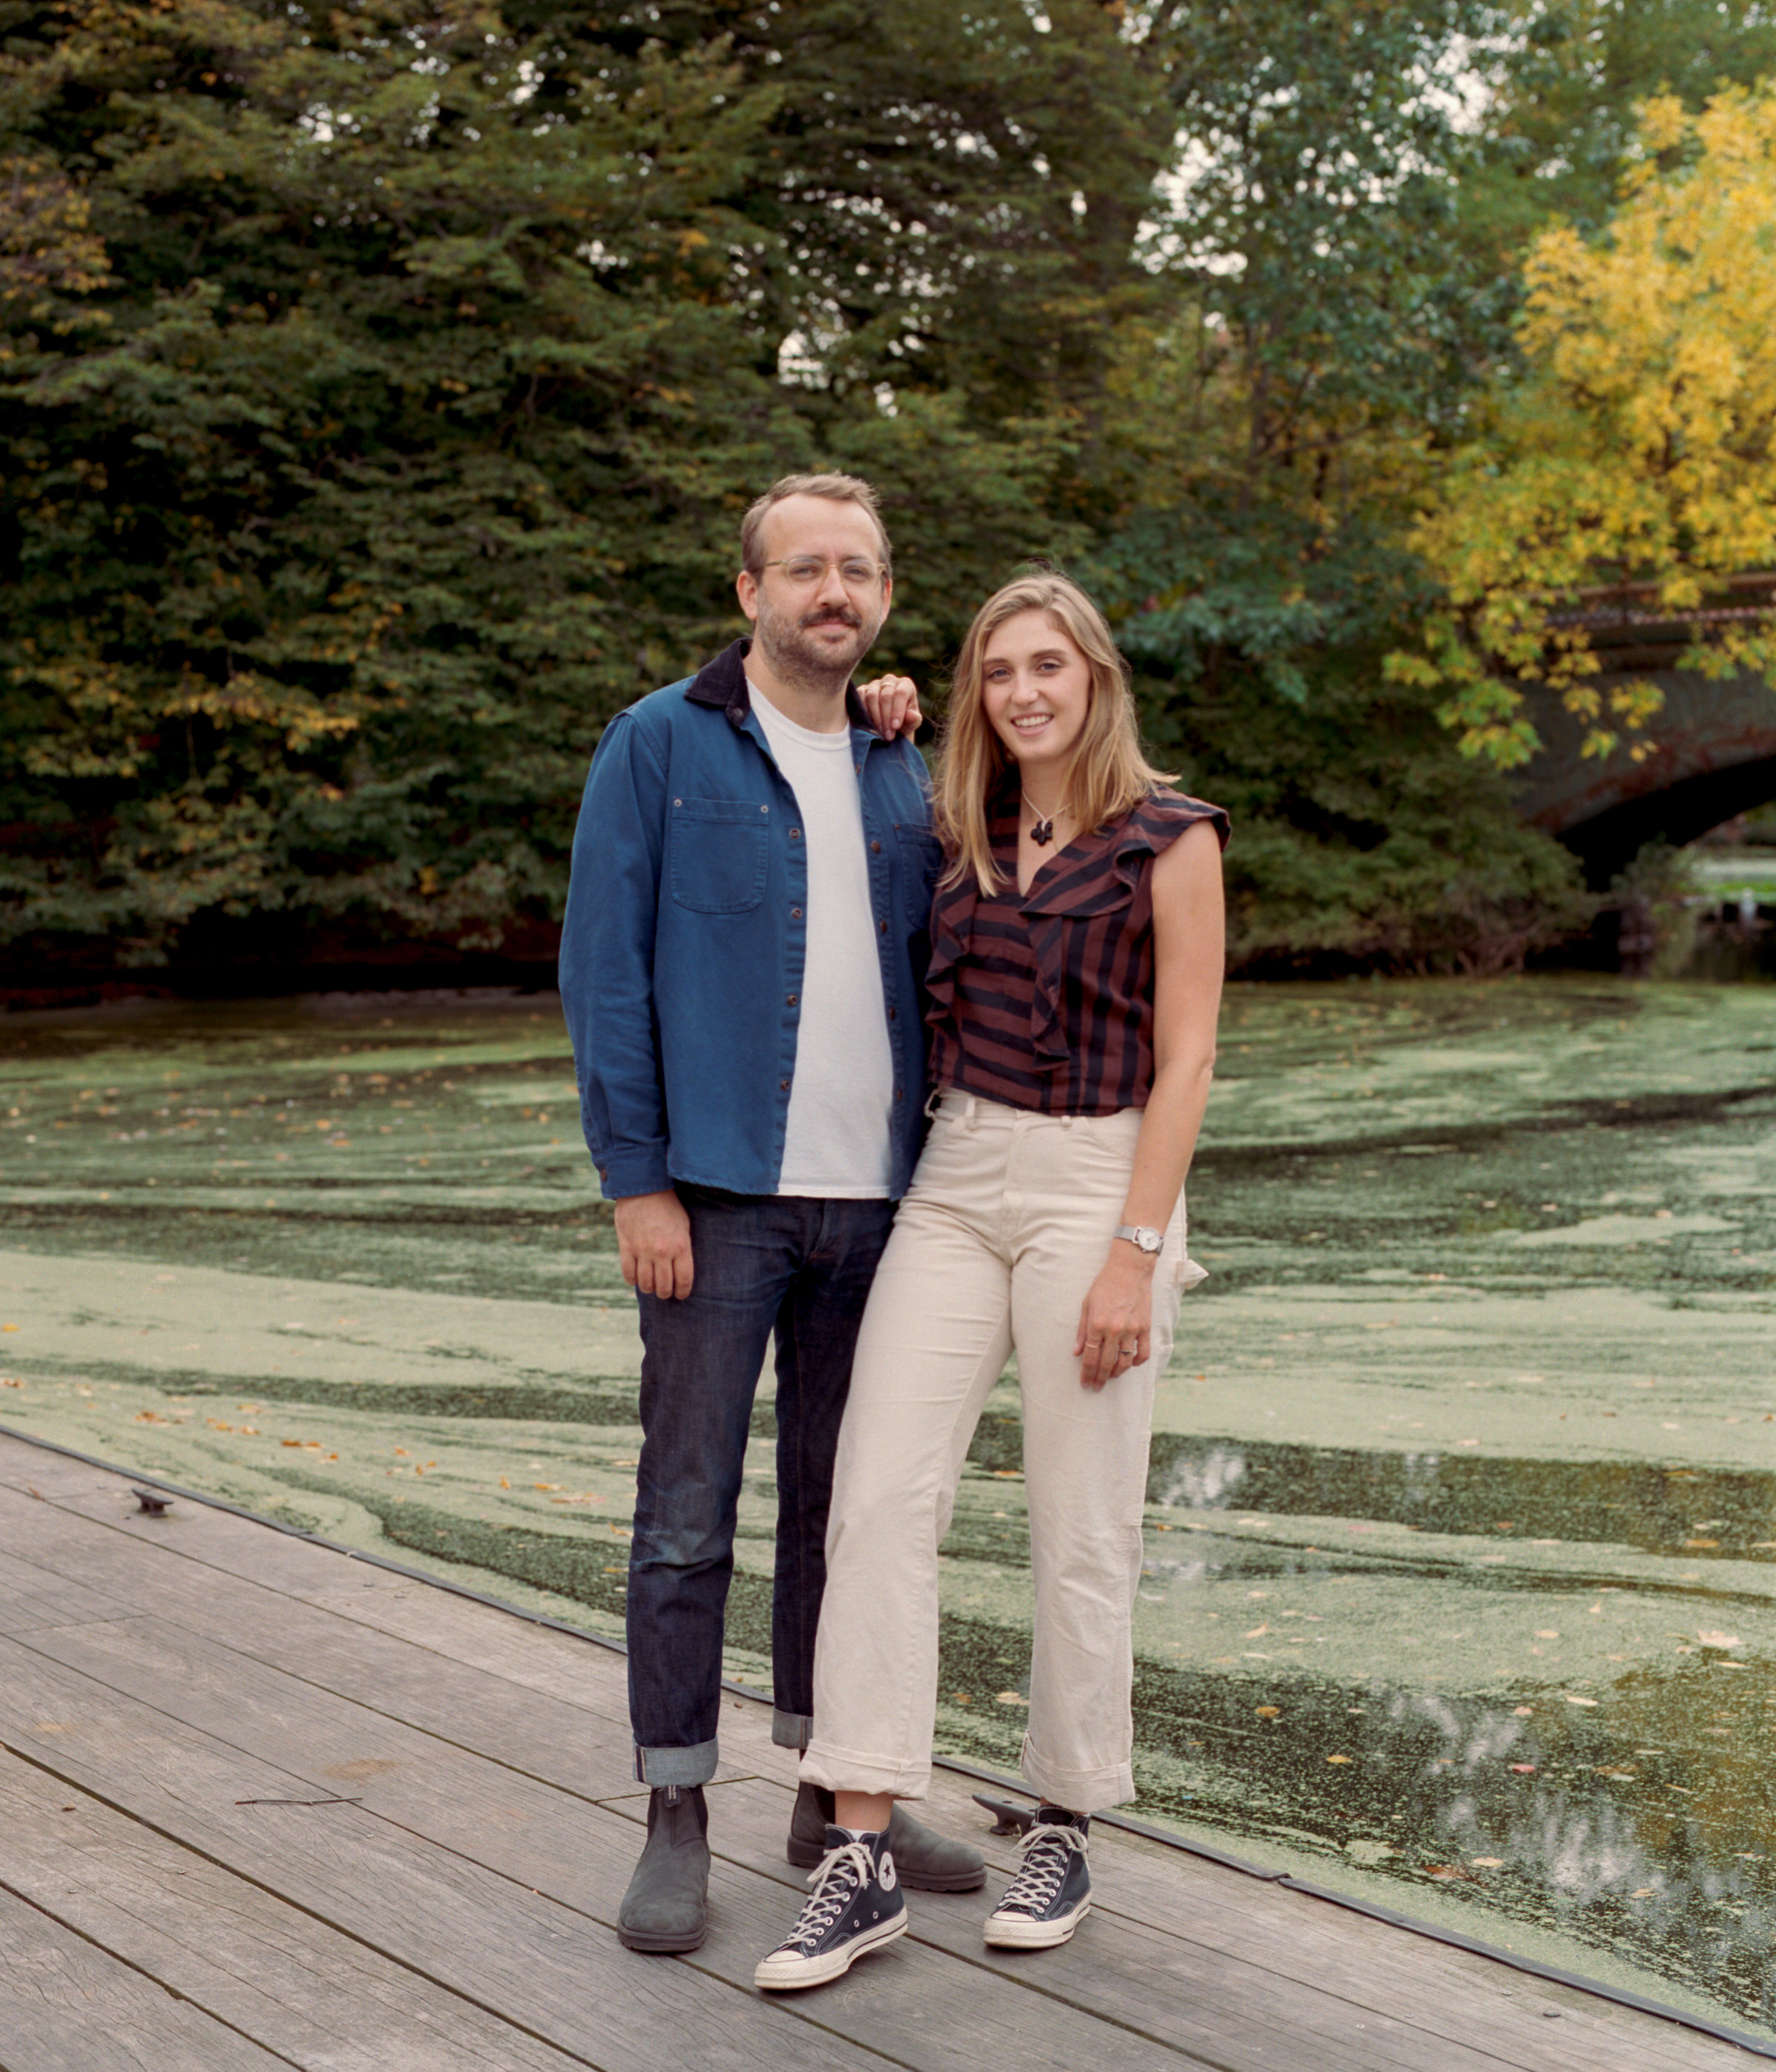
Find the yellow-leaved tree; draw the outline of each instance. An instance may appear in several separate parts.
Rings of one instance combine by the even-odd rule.
[[[1527,260],[1521,365],[1489,396],[1482,430],[1453,457],[1413,538],[1444,591],[1445,605],[1427,620],[1423,648],[1388,657],[1395,678],[1441,689],[1465,749],[1507,767],[1526,760],[1539,744],[1523,702],[1526,685],[1545,684],[1585,726],[1585,753],[1601,755],[1634,737],[1661,702],[1657,685],[1629,674],[1603,676],[1592,632],[1612,621],[1680,626],[1688,641],[1677,665],[1720,679],[1755,671],[1776,685],[1776,620],[1766,608],[1771,586],[1745,579],[1776,566],[1776,87],[1723,92],[1694,115],[1674,99],[1654,99],[1641,111],[1641,153],[1603,239],[1591,244],[1562,224],[1538,236]]]

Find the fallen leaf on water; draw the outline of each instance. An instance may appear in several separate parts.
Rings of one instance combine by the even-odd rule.
[[[532,1488],[539,1491],[553,1491],[559,1489],[560,1486],[550,1483],[539,1482],[533,1483]]]
[[[1536,1766],[1531,1763],[1514,1763],[1509,1766],[1515,1772],[1520,1774],[1533,1774],[1536,1769]]]
[[[1268,1633],[1268,1623],[1264,1623],[1256,1628],[1245,1631],[1242,1637],[1249,1638],[1260,1637]]]
[[[1021,1693],[1013,1691],[1007,1691],[997,1694],[997,1701],[1003,1704],[1015,1705],[1027,1705],[1030,1700]]]
[[[1256,1716],[1264,1719],[1272,1719],[1280,1716],[1280,1708],[1274,1705],[1264,1705],[1256,1708]]]
[[[1562,1693],[1564,1701],[1573,1705],[1588,1708],[1595,1708],[1599,1701],[1593,1698],[1572,1693]]]
[[[1427,1867],[1428,1876],[1441,1880],[1462,1880],[1470,1878],[1470,1873],[1463,1867],[1449,1864],[1433,1864]]]
[[[1535,1638],[1540,1639],[1556,1639],[1561,1636],[1556,1630],[1536,1630]]]
[[[1333,1765],[1349,1765],[1355,1760],[1347,1754],[1336,1753],[1328,1756],[1326,1759],[1328,1763]]]
[[[1527,1717],[1532,1716],[1533,1708],[1525,1705],[1521,1705],[1514,1708],[1514,1716]]]
[[[1503,1867],[1503,1860],[1493,1857],[1482,1856],[1469,1860],[1474,1867],[1486,1868]]]
[[[1698,1630],[1696,1638],[1705,1646],[1724,1649],[1737,1647],[1742,1644],[1739,1637],[1718,1630]]]
[[[1686,1540],[1681,1543],[1685,1548],[1716,1548],[1720,1544],[1720,1541],[1711,1538],[1693,1537]]]
[[[1635,1889],[1630,1896],[1636,1900],[1654,1896],[1655,1889],[1644,1887]]]
[[[499,1478],[501,1489],[509,1490],[511,1486],[510,1479],[507,1477],[502,1476]]]
[[[1606,1766],[1597,1768],[1596,1774],[1608,1778],[1631,1780],[1636,1777],[1637,1773],[1632,1770],[1621,1766]]]

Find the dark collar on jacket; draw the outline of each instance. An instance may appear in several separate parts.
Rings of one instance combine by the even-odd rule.
[[[731,726],[741,728],[750,711],[750,692],[744,664],[751,646],[750,639],[742,637],[705,665],[692,680],[684,693],[688,701],[724,711]],[[872,731],[853,684],[849,684],[845,693],[847,717],[852,726]]]

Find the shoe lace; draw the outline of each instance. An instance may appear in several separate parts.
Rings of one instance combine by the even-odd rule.
[[[1047,1906],[1060,1888],[1074,1853],[1085,1853],[1087,1838],[1071,1825],[1043,1823],[1031,1826],[1018,1844],[1024,1852],[1024,1862],[995,1910],[1018,1910],[1040,1913]]]
[[[853,1895],[868,1884],[875,1870],[868,1844],[853,1839],[828,1852],[806,1880],[812,1889],[784,1947],[816,1942],[838,1917]]]

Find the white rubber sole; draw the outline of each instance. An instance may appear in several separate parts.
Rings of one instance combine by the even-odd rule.
[[[1071,1938],[1077,1926],[1092,1910],[1089,1895],[1066,1915],[1039,1922],[1022,1914],[989,1916],[984,1927],[984,1939],[989,1947],[1016,1949],[1034,1949],[1055,1947]]]
[[[802,1989],[821,1984],[844,1974],[857,1958],[883,1946],[906,1932],[909,1916],[903,1909],[898,1915],[857,1934],[843,1947],[813,1958],[785,1955],[777,1951],[761,1961],[755,1969],[754,1984],[760,1990],[776,1992]]]

